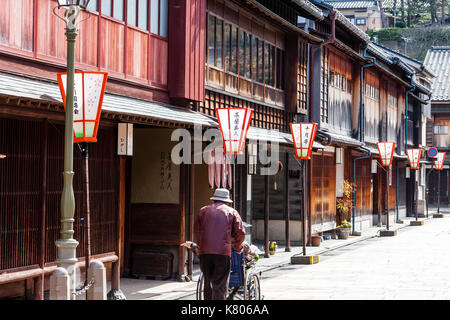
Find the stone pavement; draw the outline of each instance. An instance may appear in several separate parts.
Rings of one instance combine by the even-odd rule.
[[[323,253],[319,264],[307,266],[303,265],[291,265],[282,267],[263,273],[261,277],[261,290],[266,300],[280,299],[287,300],[401,300],[450,300],[450,293],[448,286],[450,279],[450,273],[448,269],[450,262],[450,222],[449,215],[450,211],[446,210],[446,217],[442,219],[431,219],[424,222],[423,226],[414,226],[398,230],[397,237],[372,238],[355,244],[351,246]]]
[[[194,264],[193,281],[189,282],[179,282],[175,280],[167,280],[163,281],[153,280],[146,280],[126,278],[121,278],[121,289],[128,300],[166,300],[189,299],[195,299],[195,293],[198,277],[200,273],[198,264]],[[385,229],[385,226],[381,227],[374,227],[364,230],[361,236],[351,236],[346,240],[324,240],[319,247],[314,247],[306,246],[306,255],[320,255],[330,251],[379,236],[379,231]],[[276,254],[269,257],[271,258],[264,258],[260,253],[260,259],[256,266],[258,272],[266,272],[290,264],[291,255],[303,253],[303,248],[300,246],[291,247],[291,252],[285,252],[283,246],[279,246]],[[403,219],[404,223],[398,224],[390,225],[390,230],[400,229],[409,226],[409,221],[414,220],[416,218],[408,217]],[[432,216],[435,211],[430,207],[429,214],[429,218],[419,219],[422,220],[433,219]],[[110,282],[108,282],[108,292],[110,289]]]

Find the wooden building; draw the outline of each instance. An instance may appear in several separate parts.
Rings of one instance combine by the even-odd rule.
[[[253,110],[244,162],[234,166],[232,184],[225,184],[233,193],[234,205],[251,228],[252,241],[276,240],[287,245],[301,243],[303,193],[307,195],[307,236],[334,229],[340,220],[335,210],[343,179],[356,183],[356,221],[360,229],[377,223],[384,208],[385,173],[373,173],[373,160],[377,159],[376,142],[393,138],[397,144],[393,173],[404,164],[404,115],[407,90],[413,87],[410,80],[415,71],[371,43],[367,36],[340,13],[322,1],[254,0],[90,0],[90,18],[80,24],[75,56],[77,69],[109,72],[97,143],[90,148],[92,251],[95,259],[101,259],[106,265],[113,289],[120,289],[120,276],[186,279],[185,275],[192,277],[193,257],[178,246],[186,240],[192,240],[195,215],[203,205],[209,205],[214,186],[209,185],[208,167],[205,163],[174,164],[170,155],[176,142],[170,139],[175,128],[186,128],[203,148],[210,143],[202,139],[206,128],[218,128],[214,109],[222,107],[245,107]],[[0,15],[0,154],[7,156],[0,159],[0,298],[22,296],[41,300],[49,286],[48,277],[57,265],[55,241],[58,237],[62,180],[64,110],[55,74],[66,70],[64,23],[51,13],[57,0],[5,0]],[[295,158],[289,122],[319,122],[312,159],[307,162],[307,186],[301,184],[302,172]],[[76,213],[74,227],[80,269],[83,273],[84,248],[81,203],[80,153],[74,145]],[[118,123],[133,124],[133,156],[117,155]],[[260,154],[270,150],[276,174],[262,176],[261,171],[268,164],[248,163],[255,143]],[[394,211],[400,197],[395,195],[403,175],[391,174],[390,207]],[[414,116],[421,107],[418,98],[408,99]],[[188,157],[196,158],[200,153],[194,146]],[[357,160],[370,150],[371,158]]]
[[[176,128],[191,128],[196,125],[217,127],[217,122],[189,108],[190,104],[203,100],[203,68],[193,68],[192,52],[204,52],[203,42],[206,2],[198,1],[189,5],[179,6],[176,1],[159,0],[145,1],[90,1],[90,15],[83,13],[77,40],[75,57],[77,69],[105,71],[109,73],[97,143],[90,148],[92,258],[101,260],[106,264],[108,278],[113,278],[112,289],[120,288],[120,275],[184,274],[184,257],[179,258],[179,244],[186,240],[185,217],[193,212],[186,209],[189,197],[189,165],[174,165],[170,160],[170,131]],[[27,1],[5,0],[0,15],[0,76],[2,80],[0,91],[0,150],[3,157],[0,163],[0,297],[24,296],[41,300],[49,286],[48,277],[56,266],[56,252],[55,241],[59,237],[60,197],[62,183],[64,111],[55,74],[66,70],[66,53],[65,24],[51,12],[58,3],[54,0],[33,0]],[[80,170],[81,160],[78,147],[74,145],[75,237],[79,242],[77,249],[80,270],[84,273],[84,230],[79,219],[82,199]],[[118,126],[120,122],[134,123],[134,144],[133,157],[117,156]],[[168,258],[160,265],[149,264],[150,251],[166,252]],[[169,46],[170,33],[177,33],[192,41],[183,42],[172,37],[179,44]],[[133,270],[133,261],[143,257],[145,270]],[[176,30],[170,27],[169,21],[184,21],[184,27]],[[177,70],[169,77],[170,59],[176,64]],[[196,21],[198,28],[191,30],[192,21]],[[182,58],[179,54],[182,49],[187,53]]]
[[[431,107],[431,121],[427,122],[427,130],[426,135],[429,145],[437,148],[439,152],[445,152],[446,154],[444,169],[440,173],[440,180],[441,184],[440,189],[440,205],[443,206],[450,204],[450,196],[449,192],[450,178],[449,168],[450,158],[450,135],[449,133],[450,119],[449,115],[450,111],[450,87],[449,83],[450,47],[446,46],[443,47],[432,47],[428,51],[424,63],[424,65],[432,71],[436,77],[433,82],[432,86]],[[438,189],[439,173],[431,170],[432,164],[427,171],[427,175],[429,175],[428,187],[429,199],[430,205],[438,206]]]

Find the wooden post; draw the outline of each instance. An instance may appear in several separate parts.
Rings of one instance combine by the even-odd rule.
[[[187,177],[186,170],[187,164],[180,164],[180,196],[179,194],[180,201],[180,244],[186,240],[185,237],[186,236],[185,229],[186,200],[186,193]],[[185,265],[185,251],[184,247],[179,246],[178,259],[178,281],[184,281]]]
[[[189,180],[190,184],[189,191],[190,198],[189,203],[189,241],[193,241],[194,235],[193,236],[194,230],[194,212],[195,178],[195,165],[192,158],[192,164],[190,164],[190,175]],[[193,275],[193,255],[192,250],[188,250],[188,276],[192,281]]]
[[[264,256],[265,258],[269,258],[269,196],[270,192],[269,187],[269,175],[265,174],[265,194],[264,215],[264,234],[265,252]]]
[[[43,125],[43,135],[42,139],[43,143],[41,160],[42,159],[42,176],[41,199],[42,208],[41,219],[41,232],[40,255],[40,262],[39,264],[41,269],[44,269],[45,265],[45,248],[46,226],[46,202],[47,186],[48,144],[48,120],[44,118]],[[36,278],[34,285],[34,300],[44,300],[44,272],[42,275]]]
[[[286,253],[291,251],[290,244],[290,233],[289,235],[290,227],[290,213],[289,192],[289,154],[290,153],[286,152],[285,173],[285,226],[285,239],[286,243],[285,248]]]
[[[119,171],[120,169],[119,178],[119,201],[118,224],[118,237],[117,248],[119,260],[119,277],[122,269],[123,271],[124,259],[124,239],[125,221],[126,185],[126,156],[120,156],[120,166]],[[118,288],[114,288],[115,289],[119,290]]]
[[[386,199],[387,197],[386,206],[387,210],[386,211],[386,220],[387,218],[386,225],[386,229],[389,230],[389,175],[390,167],[388,167],[386,171],[387,183],[386,182],[387,186]]]
[[[440,193],[440,184],[441,186],[440,180],[441,174],[441,170],[439,170],[438,173],[438,214],[440,214],[440,198],[441,194]]]
[[[306,203],[307,199],[306,194],[306,171],[307,173],[306,166],[306,160],[302,160],[303,164],[302,165],[302,179],[303,199],[303,203],[302,228],[302,238],[303,252],[303,256],[306,256],[306,222],[308,214],[307,213],[307,209],[311,205],[311,201],[308,202],[308,207],[307,207]],[[311,217],[309,217],[309,220],[311,220]],[[308,194],[311,196],[311,193]]]
[[[82,168],[83,190],[83,202],[82,207],[85,218],[85,275],[86,273],[85,281],[85,285],[89,284],[90,279],[88,277],[88,271],[90,264],[91,249],[90,232],[90,209],[89,186],[89,164],[88,143],[84,142],[80,144],[83,160]],[[86,291],[86,300],[88,294]]]

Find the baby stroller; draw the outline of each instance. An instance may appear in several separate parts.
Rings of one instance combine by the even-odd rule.
[[[231,261],[231,268],[227,300],[261,300],[260,285],[259,275],[257,274],[254,267],[256,263],[255,258],[250,261],[246,261],[244,253],[239,254],[234,250],[232,250]],[[201,274],[197,283],[196,298],[198,300],[204,300],[204,279],[203,274]]]

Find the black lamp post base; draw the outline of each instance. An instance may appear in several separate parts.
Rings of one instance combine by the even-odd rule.
[[[397,236],[397,230],[380,230],[380,237],[384,237]]]
[[[307,256],[299,255],[295,255],[291,257],[291,264],[304,264],[308,265],[313,264],[317,264],[319,261],[319,256]]]

